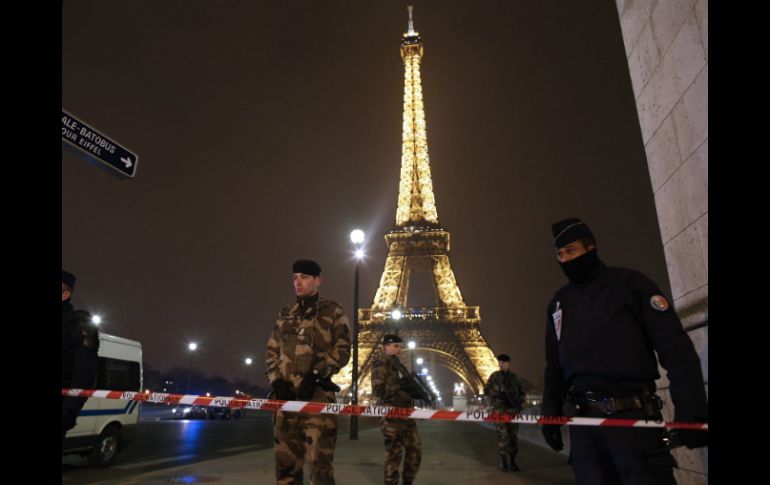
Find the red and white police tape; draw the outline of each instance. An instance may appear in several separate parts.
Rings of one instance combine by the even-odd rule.
[[[463,411],[458,411],[443,409],[436,410],[415,408],[404,408],[388,406],[366,406],[345,404],[261,399],[242,399],[231,397],[212,397],[163,393],[76,389],[62,388],[62,396],[77,397],[89,397],[150,402],[171,405],[182,404],[270,411],[283,411],[316,414],[353,415],[368,417],[388,417],[433,420],[444,420],[478,422],[508,422],[524,424],[553,424],[575,426],[627,427],[708,430],[708,424],[691,422],[683,423],[628,419],[549,416],[526,414],[516,414],[478,409]]]

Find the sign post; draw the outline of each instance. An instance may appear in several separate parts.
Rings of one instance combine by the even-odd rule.
[[[121,178],[133,178],[135,173],[138,160],[138,156],[103,134],[99,132],[92,127],[63,110],[62,111],[62,141],[77,149],[88,161],[96,161],[112,169],[111,172]]]

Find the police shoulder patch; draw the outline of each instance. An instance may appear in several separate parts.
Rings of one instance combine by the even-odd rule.
[[[651,306],[656,310],[663,312],[669,309],[670,305],[666,298],[661,295],[655,295],[651,297],[650,302]]]

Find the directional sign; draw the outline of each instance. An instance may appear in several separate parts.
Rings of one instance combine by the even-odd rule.
[[[115,170],[121,178],[133,178],[135,173],[138,160],[138,156],[82,121],[62,109],[62,141],[78,149],[90,161],[95,160]]]

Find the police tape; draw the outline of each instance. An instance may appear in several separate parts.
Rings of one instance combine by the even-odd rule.
[[[62,396],[73,397],[88,397],[138,401],[174,405],[181,404],[256,410],[263,411],[279,411],[315,414],[350,415],[366,417],[387,417],[407,419],[440,420],[475,422],[494,422],[528,424],[550,424],[574,426],[592,426],[708,430],[708,423],[684,422],[671,422],[637,419],[601,418],[549,416],[500,412],[483,409],[476,409],[461,411],[442,409],[435,410],[429,409],[371,405],[367,406],[346,404],[262,399],[243,399],[232,397],[216,397],[175,394],[62,388]]]

